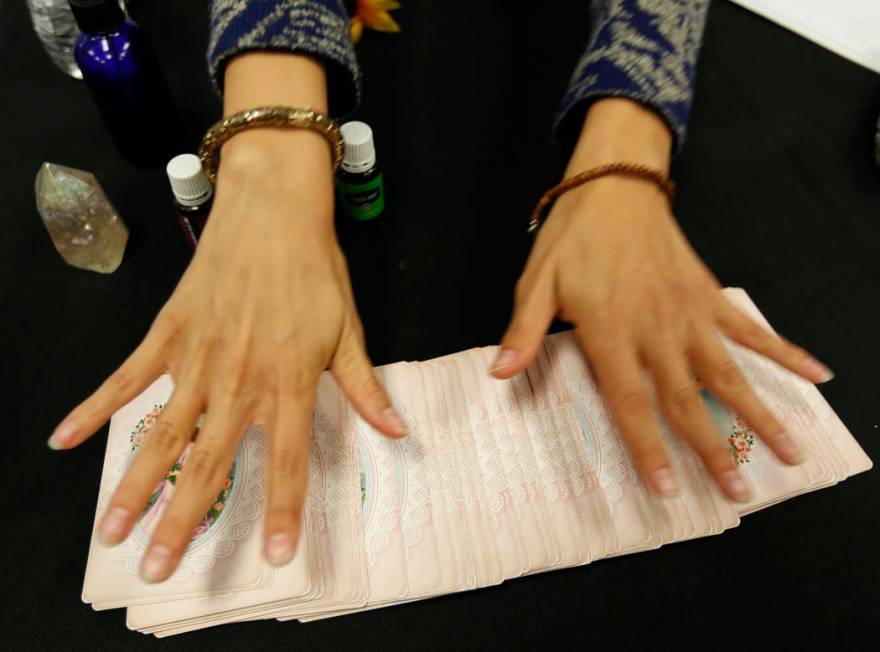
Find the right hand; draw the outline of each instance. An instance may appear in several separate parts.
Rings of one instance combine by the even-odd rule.
[[[241,436],[248,423],[265,425],[269,435],[268,494],[264,531],[265,555],[276,566],[290,561],[296,549],[307,482],[312,410],[319,374],[329,367],[341,388],[364,419],[383,434],[397,437],[405,434],[404,422],[395,414],[365,352],[362,328],[353,298],[346,264],[333,229],[333,181],[326,140],[311,131],[262,128],[239,133],[224,148],[214,206],[194,259],[142,343],[125,362],[89,399],[72,411],[52,436],[53,448],[71,448],[85,441],[119,409],[167,371],[175,381],[174,393],[114,495],[98,530],[101,539],[112,546],[126,539],[157,484],[189,443],[201,413],[207,416],[180,475],[174,495],[154,533],[140,569],[143,579],[153,582],[164,580],[175,570],[196,527],[224,483]]]

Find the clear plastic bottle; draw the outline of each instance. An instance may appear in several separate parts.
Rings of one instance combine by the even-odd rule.
[[[61,70],[72,77],[82,80],[82,74],[75,61],[73,52],[76,39],[80,33],[67,0],[27,0],[34,29],[44,48],[55,65]]]

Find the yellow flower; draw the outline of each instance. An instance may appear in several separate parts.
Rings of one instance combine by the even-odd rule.
[[[356,43],[360,40],[364,28],[385,32],[400,32],[400,27],[388,12],[400,8],[400,4],[394,0],[357,0],[357,9],[350,22],[352,40]]]

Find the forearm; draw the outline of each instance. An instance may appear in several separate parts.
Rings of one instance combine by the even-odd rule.
[[[650,3],[595,0],[593,4],[592,32],[589,43],[574,72],[555,119],[556,140],[567,151],[576,143],[587,109],[602,98],[627,98],[648,106],[666,122],[673,135],[672,147],[678,152],[684,141],[694,84],[696,61],[706,17],[709,0],[656,0]]]
[[[669,126],[655,111],[635,101],[619,98],[605,98],[595,102],[589,108],[566,171],[566,176],[571,176],[594,166],[615,162],[628,162],[646,165],[668,174],[673,138]]]
[[[224,115],[261,105],[305,106],[327,113],[327,82],[324,67],[318,61],[306,55],[261,51],[243,53],[230,61],[225,71]]]
[[[312,61],[322,64],[324,83],[323,108],[336,117],[344,116],[356,106],[360,91],[360,74],[350,36],[348,17],[340,0],[211,0],[211,36],[208,51],[209,72],[217,88],[228,92],[226,71],[233,63],[240,68],[245,55],[262,54],[268,61],[281,54],[313,57]],[[263,69],[252,78],[283,82],[276,86],[257,89],[269,96],[289,90],[288,83],[300,84],[301,77],[277,76],[273,65],[270,70]],[[261,68],[262,61],[248,57],[247,67]],[[295,68],[299,64],[291,63],[283,65]]]

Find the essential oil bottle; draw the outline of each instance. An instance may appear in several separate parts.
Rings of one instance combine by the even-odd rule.
[[[344,143],[344,156],[337,177],[337,186],[340,205],[344,213],[352,219],[362,221],[374,219],[383,212],[385,205],[383,178],[377,162],[372,130],[367,124],[359,121],[353,121],[343,124],[340,129]]]
[[[213,199],[213,186],[204,171],[199,158],[193,154],[181,154],[171,159],[166,166],[167,175],[170,183],[179,220],[187,240],[193,250],[196,248],[211,210]]]
[[[168,85],[148,36],[136,23],[128,19],[116,0],[70,0],[70,6],[77,24],[81,31],[74,48],[74,58],[112,138],[122,156],[138,166],[161,166],[173,152],[179,122]]]

